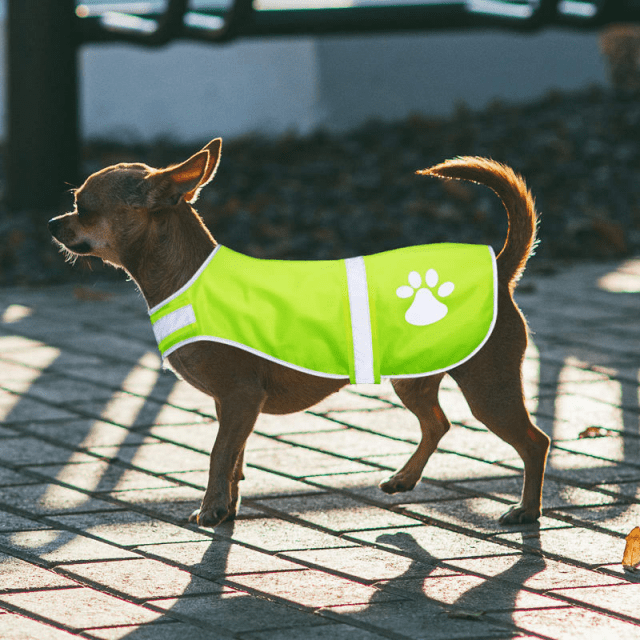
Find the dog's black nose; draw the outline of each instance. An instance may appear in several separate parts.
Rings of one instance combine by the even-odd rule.
[[[52,218],[48,223],[48,228],[50,232],[53,236],[56,236],[58,231],[60,227],[60,220],[56,218]]]

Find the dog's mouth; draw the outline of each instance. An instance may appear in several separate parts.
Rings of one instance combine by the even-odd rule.
[[[86,242],[82,242],[72,245],[65,245],[67,249],[76,254],[85,255],[91,253],[92,249],[91,245]]]

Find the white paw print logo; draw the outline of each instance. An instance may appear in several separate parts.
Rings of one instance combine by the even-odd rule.
[[[437,322],[446,316],[449,307],[436,298],[431,290],[437,286],[439,278],[438,274],[434,269],[430,269],[426,272],[425,279],[426,287],[422,287],[422,279],[419,273],[415,271],[410,272],[408,278],[410,286],[404,285],[399,287],[396,292],[397,296],[401,298],[409,298],[416,295],[405,315],[405,320],[409,323],[416,326],[425,326]],[[454,291],[454,283],[445,281],[437,290],[437,294],[441,299],[448,296]]]

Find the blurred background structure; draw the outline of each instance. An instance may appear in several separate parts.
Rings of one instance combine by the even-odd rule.
[[[632,24],[640,18],[640,0],[149,0],[145,1],[5,0],[0,5],[7,45],[0,99],[5,147],[3,218],[16,220],[17,211],[61,209],[68,190],[98,166],[81,166],[80,144],[99,139],[126,144],[196,145],[220,134],[228,141],[252,134],[261,136],[310,135],[320,130],[338,136],[371,121],[390,123],[416,117],[430,120],[451,118],[463,108],[475,113],[499,103],[522,106],[547,97],[550,91],[569,93],[595,86],[606,88],[610,80],[630,88],[638,71],[638,36],[634,26],[618,27],[611,38],[602,37],[602,29],[614,23]],[[474,152],[475,146],[459,144],[451,149],[454,154]],[[0,279],[4,256],[0,246]]]

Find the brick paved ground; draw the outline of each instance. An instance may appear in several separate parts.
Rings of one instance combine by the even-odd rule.
[[[72,287],[0,290],[0,638],[54,640],[78,636],[105,639],[241,638],[245,640],[409,638],[640,638],[640,574],[624,573],[621,564],[625,535],[640,523],[640,420],[638,370],[640,362],[640,260],[620,264],[571,266],[554,275],[526,275],[518,296],[535,332],[524,370],[528,397],[536,422],[554,438],[545,488],[545,512],[538,527],[500,527],[496,518],[519,493],[521,464],[513,451],[474,421],[451,381],[440,395],[454,426],[426,468],[424,480],[412,493],[389,497],[375,485],[405,460],[419,436],[414,417],[400,407],[389,385],[351,387],[301,415],[261,418],[249,441],[241,518],[214,531],[185,525],[185,517],[199,504],[216,424],[211,401],[161,370],[143,303],[131,283],[74,292]],[[601,427],[602,438],[578,438],[590,426]],[[87,300],[88,294],[110,290],[110,300]]]

